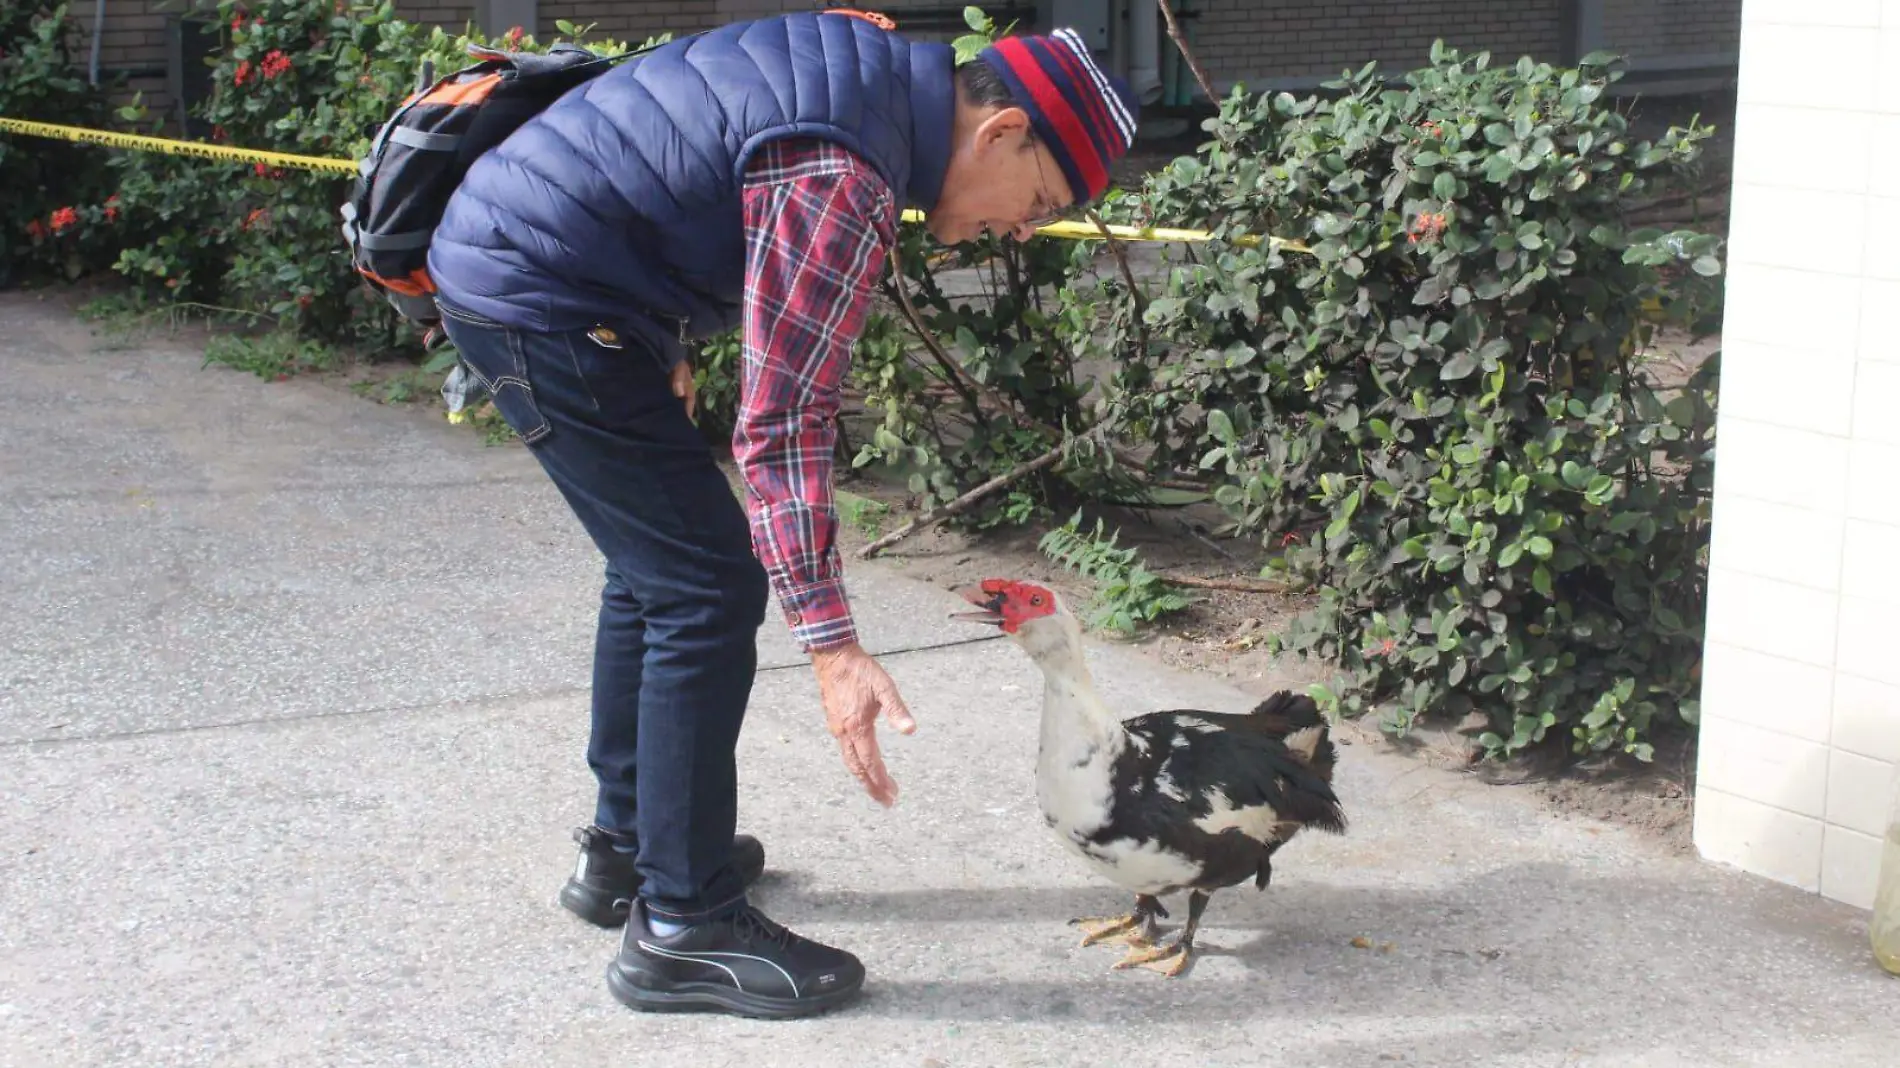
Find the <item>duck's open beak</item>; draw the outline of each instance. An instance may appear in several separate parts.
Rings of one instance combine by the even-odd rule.
[[[981,586],[972,586],[957,590],[958,594],[972,604],[979,606],[980,611],[951,613],[950,618],[998,626],[1005,622],[1001,610],[1007,595],[1001,592],[992,594],[983,590]]]

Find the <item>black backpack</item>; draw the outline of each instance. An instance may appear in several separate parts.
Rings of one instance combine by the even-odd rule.
[[[511,52],[470,44],[467,52],[480,62],[431,83],[431,72],[425,62],[421,85],[383,126],[362,160],[351,198],[341,206],[342,228],[354,268],[371,289],[384,295],[405,318],[434,335],[439,319],[427,266],[428,247],[448,200],[475,160],[565,93],[605,71],[613,63],[652,50],[645,47],[607,58],[575,45],[556,45],[546,54]]]

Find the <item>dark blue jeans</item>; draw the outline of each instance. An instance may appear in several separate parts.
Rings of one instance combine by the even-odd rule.
[[[605,349],[584,332],[541,334],[516,330],[444,305],[444,326],[462,359],[493,395],[495,406],[548,473],[606,560],[592,679],[592,729],[587,758],[599,784],[595,823],[624,840],[637,840],[643,897],[652,913],[681,922],[732,912],[745,903],[742,883],[729,863],[736,816],[735,749],[757,666],[756,635],[765,615],[768,582],[751,546],[746,516],[705,441],[669,388],[665,371],[650,351],[629,340],[624,349]]]

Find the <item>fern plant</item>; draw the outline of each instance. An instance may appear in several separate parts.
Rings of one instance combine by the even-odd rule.
[[[1039,549],[1054,561],[1094,582],[1096,590],[1085,621],[1088,625],[1126,636],[1132,635],[1142,623],[1152,623],[1163,616],[1189,607],[1196,599],[1179,591],[1141,564],[1137,549],[1118,547],[1119,530],[1105,534],[1103,521],[1098,519],[1091,534],[1080,530],[1080,510],[1064,524],[1046,533],[1039,543]]]

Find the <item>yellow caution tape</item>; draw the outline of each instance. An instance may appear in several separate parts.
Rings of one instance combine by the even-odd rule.
[[[24,135],[219,160],[355,175],[359,169],[356,161],[308,156],[129,134],[21,120],[0,116],[0,132],[12,132]],[[1188,229],[1108,225],[1109,234],[1124,241],[1158,243],[1196,243],[1213,239],[1208,232]],[[1089,222],[1063,221],[1042,226],[1035,232],[1049,236],[1078,240],[1101,239],[1102,231]],[[1270,247],[1309,253],[1308,246],[1278,237],[1268,239]],[[1260,238],[1241,234],[1232,243],[1244,247],[1258,247]],[[923,222],[924,213],[910,208],[903,213],[904,222]]]
[[[262,163],[274,166],[352,174],[356,173],[357,165],[352,161],[257,150],[88,129],[0,117],[0,131],[50,138],[244,163]]]
[[[1212,235],[1205,231],[1164,227],[1135,227],[1108,223],[1106,228],[1111,236],[1123,241],[1154,243],[1194,243],[1212,240]],[[1102,230],[1092,223],[1080,221],[1061,221],[1038,228],[1035,232],[1047,236],[1077,240],[1102,239]],[[1297,252],[1311,252],[1305,244],[1287,239],[1273,237],[1268,239],[1271,247]],[[1261,238],[1253,235],[1237,235],[1231,243],[1241,247],[1258,247]],[[915,209],[908,209],[902,214],[905,222],[922,222],[926,216]]]

